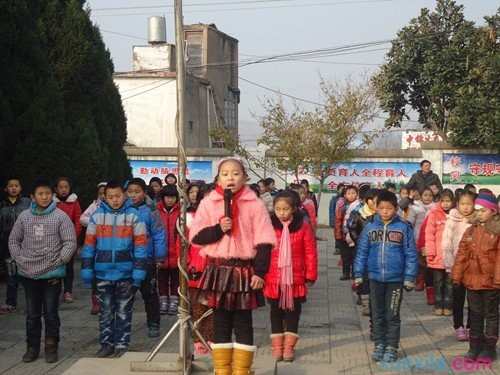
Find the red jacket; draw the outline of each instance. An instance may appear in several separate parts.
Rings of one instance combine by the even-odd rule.
[[[294,298],[306,297],[307,293],[306,281],[316,282],[317,278],[318,261],[316,240],[310,225],[306,222],[301,214],[296,214],[289,227],[292,251],[293,279]],[[279,253],[279,244],[281,237],[283,226],[277,217],[273,214],[272,219],[273,226],[275,230],[278,245],[272,250],[269,270],[265,278],[264,294],[267,298],[278,299],[279,297],[280,272],[278,267]]]
[[[200,276],[204,270],[206,266],[207,258],[200,255],[201,246],[190,243],[188,248],[187,263],[188,275],[192,276],[196,275]],[[186,225],[187,231],[188,233],[191,226],[195,216],[195,212],[190,212],[188,211],[186,215]],[[189,288],[198,288],[199,281],[194,279],[191,276],[188,282]],[[180,250],[180,244],[179,247]]]
[[[178,268],[179,244],[177,231],[176,226],[177,221],[180,215],[180,208],[178,203],[173,206],[170,210],[167,210],[163,202],[159,202],[157,205],[161,218],[163,222],[168,240],[168,255],[165,260],[161,268]]]
[[[82,227],[80,221],[81,212],[81,208],[76,194],[72,193],[67,197],[66,201],[62,201],[54,195],[54,199],[57,203],[57,207],[63,211],[68,215],[72,222],[74,226],[77,238],[81,235]]]
[[[337,200],[337,202],[335,212],[335,228],[334,232],[335,236],[335,239],[340,241],[345,240],[344,234],[343,231],[343,223],[345,215],[346,209],[345,199],[342,197]]]

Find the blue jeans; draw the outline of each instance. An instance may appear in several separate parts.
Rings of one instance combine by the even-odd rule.
[[[19,278],[25,290],[26,302],[26,324],[27,344],[33,347],[39,348],[40,344],[42,325],[41,319],[43,314],[45,329],[45,337],[52,337],[59,341],[60,318],[58,314],[59,300],[62,284],[61,279],[36,280],[27,278]]]
[[[370,295],[371,309],[373,324],[373,336],[375,345],[379,345],[390,346],[397,349],[399,347],[401,322],[400,315],[400,310],[403,292],[403,286],[401,282],[389,283],[378,282],[374,280],[370,280]]]
[[[113,346],[118,349],[123,348],[127,349],[130,341],[133,305],[136,289],[133,285],[131,280],[106,281],[98,279],[96,295],[100,305],[99,327],[100,331],[100,344]]]

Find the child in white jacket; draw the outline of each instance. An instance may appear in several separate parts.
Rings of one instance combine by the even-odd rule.
[[[471,226],[471,220],[474,216],[474,206],[475,194],[469,191],[464,191],[458,198],[457,208],[451,210],[447,217],[443,234],[442,245],[444,256],[444,264],[447,272],[451,272],[453,266],[460,242],[466,229]],[[454,327],[458,341],[468,341],[468,329],[469,325],[468,320],[464,329],[464,316],[463,312],[464,308],[466,293],[466,289],[463,285],[453,286],[453,313]]]

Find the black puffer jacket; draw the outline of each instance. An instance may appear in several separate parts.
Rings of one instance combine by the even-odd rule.
[[[438,175],[431,171],[425,174],[420,170],[411,176],[411,178],[407,185],[410,190],[415,188],[419,191],[421,191],[425,188],[430,186],[434,184],[437,185],[440,191],[443,189],[440,179]]]
[[[7,198],[0,202],[0,258],[6,259],[10,257],[8,246],[8,242],[9,236],[14,224],[21,212],[29,208],[31,203],[30,199],[23,197],[19,198],[13,203]]]

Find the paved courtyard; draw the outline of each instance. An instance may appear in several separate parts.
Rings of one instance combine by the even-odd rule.
[[[340,269],[337,264],[339,256],[333,255],[333,240],[330,230],[324,229],[320,234],[328,240],[320,242],[320,279],[311,290],[308,303],[304,307],[296,362],[291,365],[279,364],[276,373],[271,359],[268,335],[271,330],[266,307],[255,314],[254,326],[258,350],[256,364],[256,374],[312,374],[316,375],[331,374],[376,374],[380,373],[431,374],[458,374],[463,373],[500,374],[500,364],[493,364],[492,369],[481,369],[465,368],[459,356],[467,350],[467,344],[455,341],[451,318],[432,316],[432,308],[425,304],[423,292],[405,293],[402,311],[402,329],[401,352],[403,359],[390,368],[370,362],[370,355],[373,346],[369,339],[368,322],[367,317],[362,317],[348,282],[339,281]],[[21,357],[25,349],[24,334],[24,296],[21,288],[19,312],[15,314],[0,316],[0,374],[13,375],[64,374],[91,374],[90,370],[82,370],[82,362],[76,366],[80,370],[69,370],[80,358],[91,358],[98,348],[97,317],[89,315],[90,301],[90,291],[82,288],[77,279],[75,303],[61,305],[62,337],[60,352],[60,361],[56,364],[46,364],[42,358],[31,364],[21,363]],[[130,352],[148,352],[157,341],[147,338],[144,308],[140,295],[136,301]],[[176,335],[161,350],[165,353],[176,353],[178,346]],[[162,333],[166,332],[176,319],[162,316]],[[118,365],[118,359],[108,360],[109,368]],[[0,299],[4,301],[5,285],[1,285]]]

